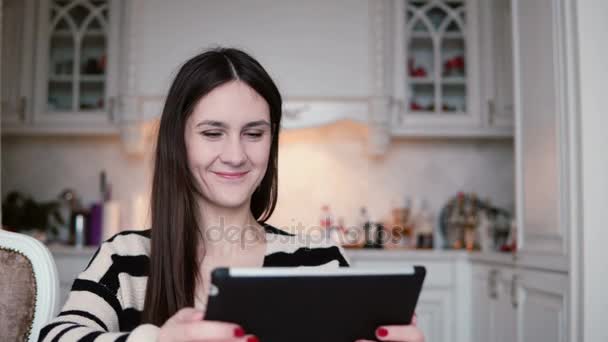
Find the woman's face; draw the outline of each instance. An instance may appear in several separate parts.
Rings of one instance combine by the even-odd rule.
[[[268,104],[259,94],[245,83],[238,81],[234,81],[219,86],[198,101],[193,112],[187,120],[185,131],[185,139],[189,167],[203,195],[203,200],[213,205],[228,208],[237,208],[248,204],[253,193],[264,177],[268,163],[271,143],[270,116]]]

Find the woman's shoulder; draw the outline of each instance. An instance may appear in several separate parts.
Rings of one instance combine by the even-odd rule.
[[[128,230],[122,231],[114,235],[105,241],[101,246],[107,245],[109,247],[117,254],[124,255],[133,255],[144,254],[149,255],[151,230],[149,228],[145,230]]]
[[[121,264],[128,263],[130,264],[137,260],[139,264],[145,265],[150,254],[150,229],[146,230],[130,230],[119,232],[103,242],[99,247],[91,259],[89,263],[81,275],[82,278],[89,278],[96,281],[99,276],[104,274],[113,265],[117,263]]]
[[[331,239],[320,233],[310,232],[299,232],[293,233],[281,228],[265,225],[267,244],[266,262],[267,266],[339,266],[343,267],[349,265],[342,248]]]

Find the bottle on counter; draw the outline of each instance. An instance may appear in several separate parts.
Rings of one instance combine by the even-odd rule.
[[[373,231],[373,225],[371,221],[366,207],[361,207],[358,222],[358,226],[362,229],[364,237],[364,243],[363,248],[373,248],[375,244],[375,231]]]
[[[404,248],[408,247],[410,236],[410,230],[408,226],[409,207],[406,207],[404,200],[394,199],[391,202],[391,208],[390,213],[385,221],[384,229],[385,229],[388,239],[383,243],[384,248]]]
[[[434,226],[434,221],[433,214],[430,208],[430,206],[426,200],[422,200],[421,206],[419,212],[417,216],[416,233],[416,247],[423,249],[432,249],[434,246],[433,238]]]
[[[346,232],[345,221],[344,217],[339,217],[337,221],[337,224],[332,227],[330,231],[330,236],[334,243],[341,245],[347,244],[346,243],[345,238]]]
[[[59,229],[58,234],[55,238],[58,242],[65,243],[70,243],[72,231],[71,232],[72,224],[72,215],[73,213],[82,209],[80,201],[75,191],[71,189],[64,189],[58,196],[58,200],[59,206],[58,210],[63,222]]]
[[[374,230],[374,237],[373,248],[381,249],[384,248],[384,242],[385,228],[383,223],[381,222],[374,222],[373,221],[372,226],[374,226],[373,232]]]
[[[73,245],[77,248],[82,248],[85,244],[85,240],[87,232],[87,228],[89,219],[88,211],[77,211],[73,213],[72,220],[72,225],[73,223],[72,230],[71,241]]]
[[[322,232],[326,237],[326,238],[330,238],[332,226],[333,226],[333,216],[330,210],[330,206],[326,204],[321,207],[320,224],[320,225]]]
[[[355,219],[353,223],[345,227],[343,220],[340,224],[343,228],[342,241],[343,242],[342,246],[346,248],[360,248],[364,246],[365,240],[365,234],[364,225],[368,220],[366,216],[366,210],[362,207],[355,216]]]
[[[488,216],[487,212],[485,210],[481,210],[478,215],[477,232],[476,236],[478,237],[479,241],[480,250],[483,252],[487,252],[492,250],[492,223]]]

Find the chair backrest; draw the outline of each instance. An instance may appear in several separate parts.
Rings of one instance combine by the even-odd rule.
[[[57,314],[59,297],[59,279],[56,265],[51,254],[44,244],[29,236],[0,229],[0,341],[37,341],[40,329]]]

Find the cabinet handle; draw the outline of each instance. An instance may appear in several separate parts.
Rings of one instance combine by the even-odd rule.
[[[108,109],[110,122],[113,123],[115,120],[115,112],[114,114],[115,106],[115,97],[110,97],[108,101]]]
[[[494,119],[495,113],[495,104],[493,100],[488,100],[488,121],[489,125],[494,125],[495,117]]]
[[[513,275],[511,285],[511,301],[513,308],[517,308],[518,306],[518,300],[517,296],[518,292],[517,289],[518,283],[518,279],[517,275]]]
[[[27,98],[23,96],[23,97],[20,98],[19,105],[19,118],[21,122],[25,122],[26,120],[27,102]]]
[[[497,282],[498,271],[494,269],[492,271],[491,269],[488,279],[489,298],[493,299],[498,299]]]

